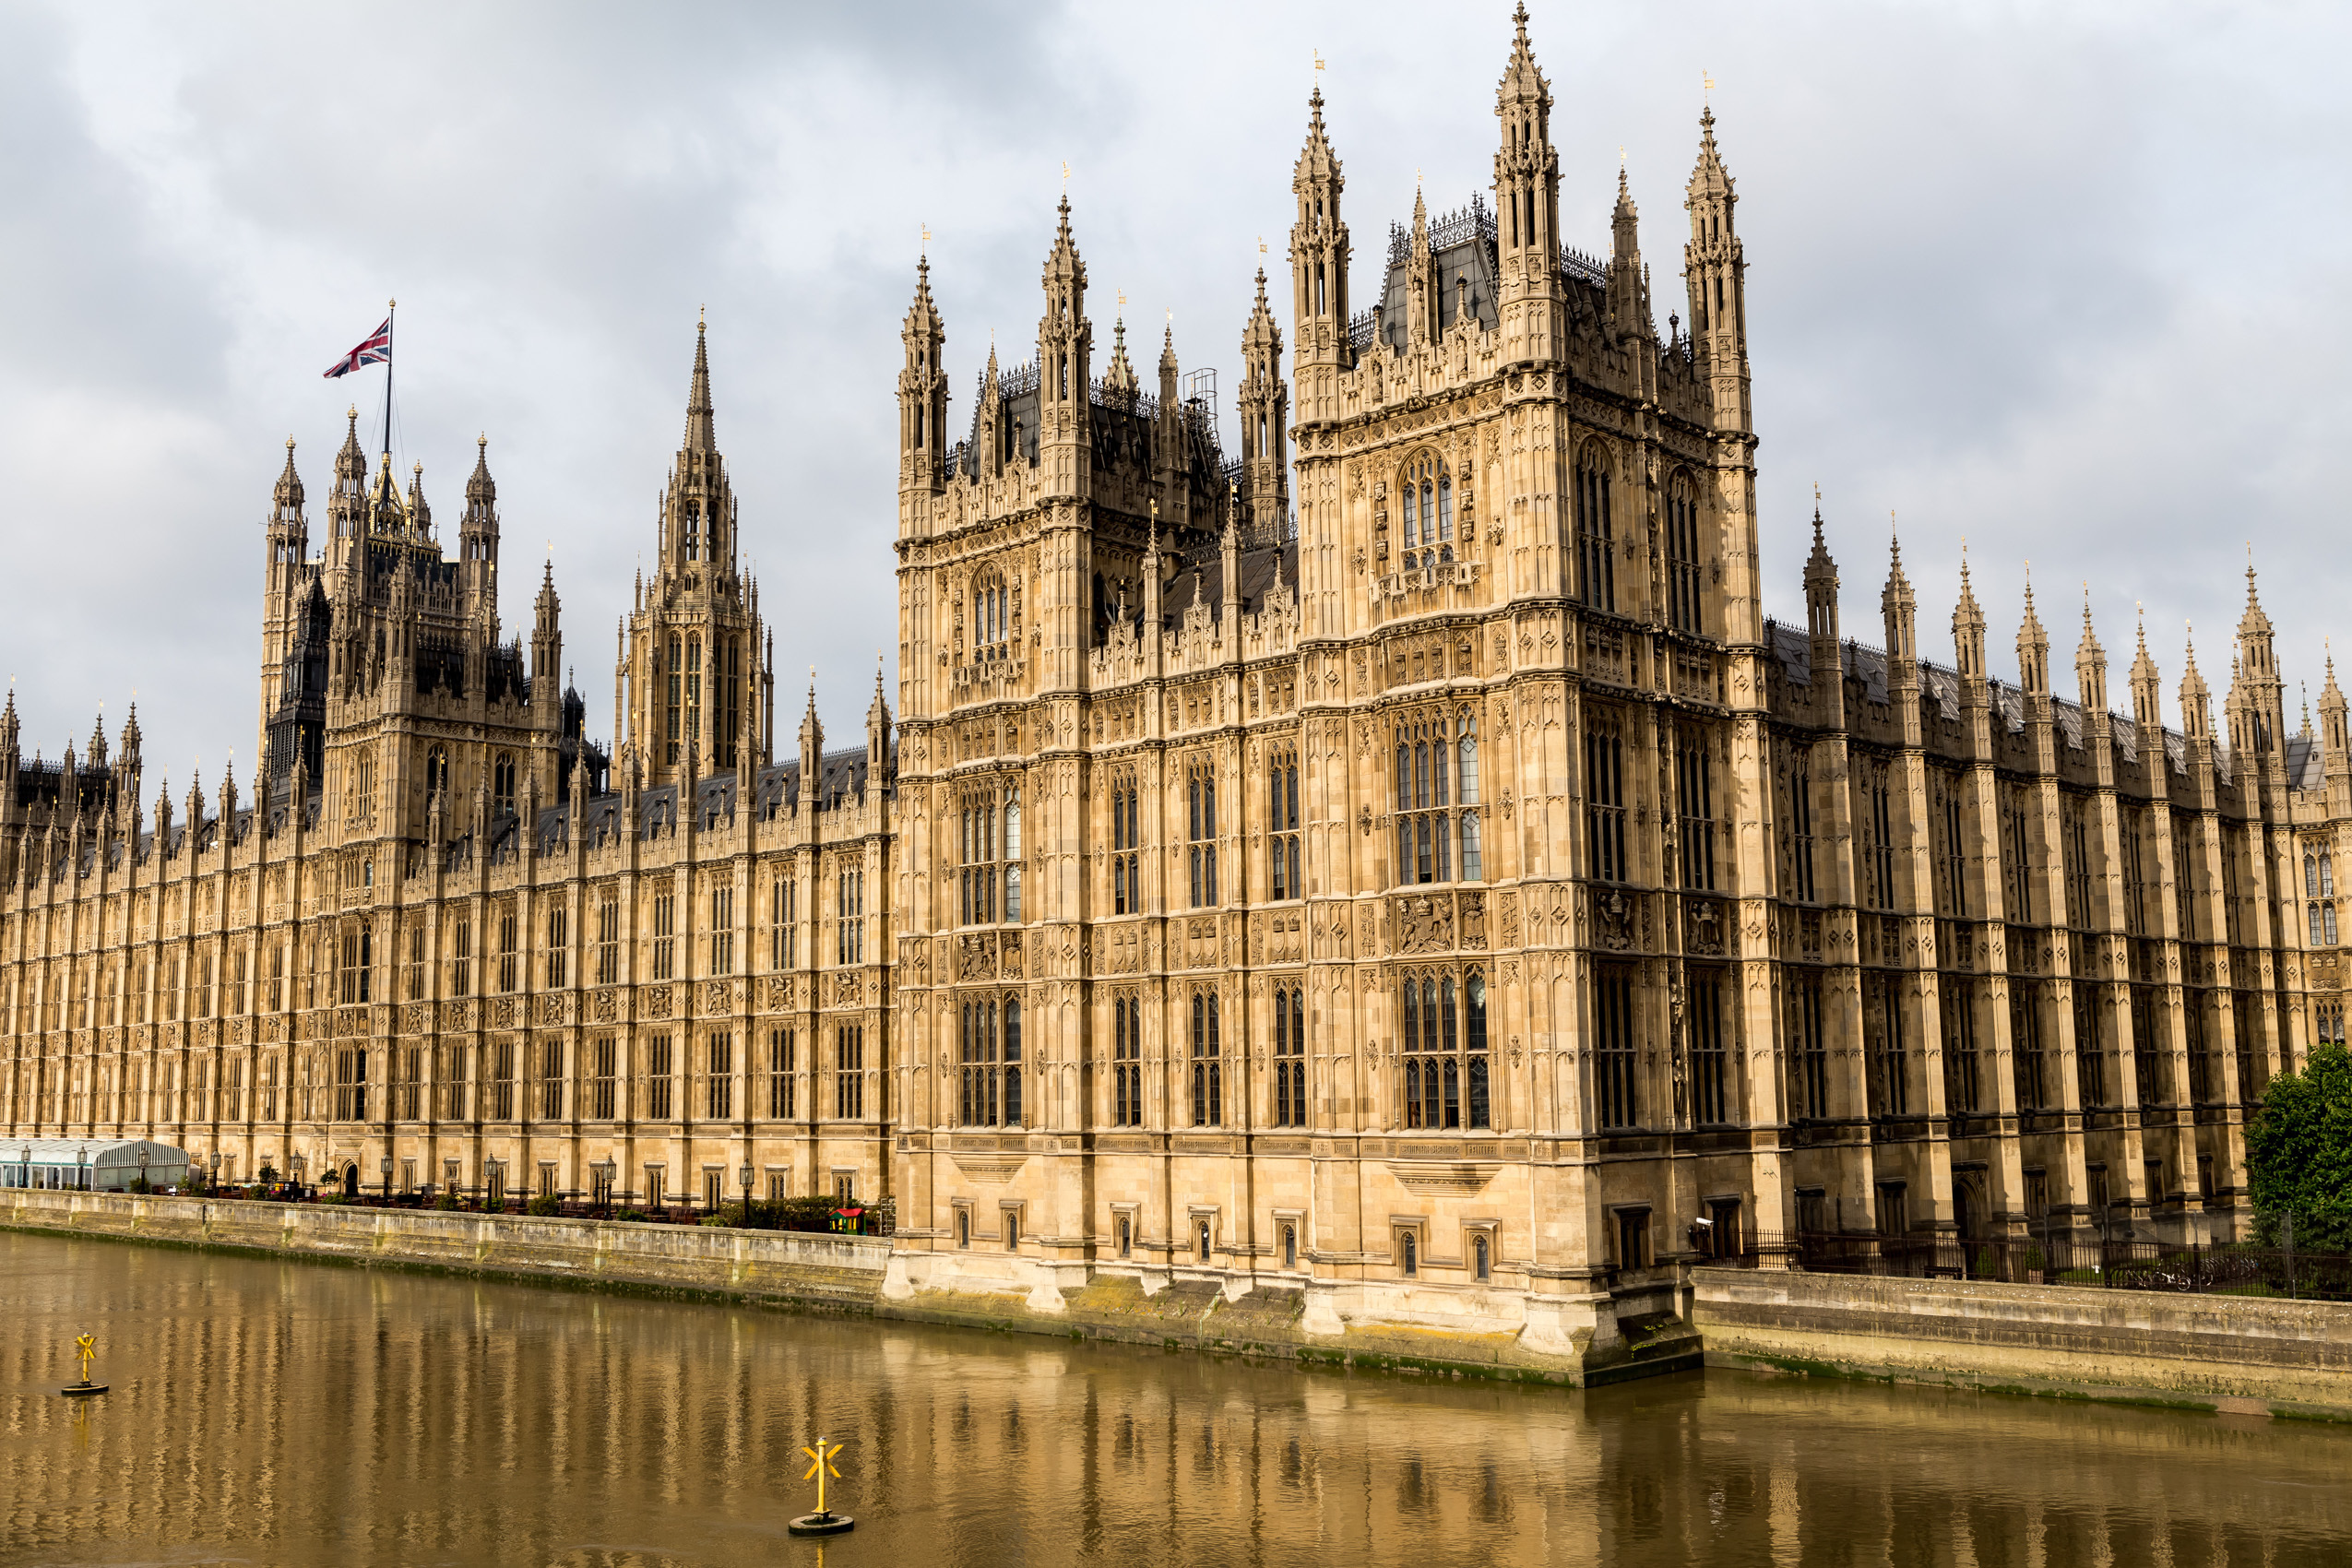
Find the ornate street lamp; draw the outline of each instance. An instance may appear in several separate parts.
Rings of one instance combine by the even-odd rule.
[[[380,1170],[383,1181],[385,1203],[388,1207],[390,1203],[393,1160],[390,1155],[386,1154],[380,1159]]]
[[[752,1164],[747,1159],[740,1168],[740,1182],[743,1195],[743,1226],[750,1229],[754,1223],[754,1214],[752,1199],[752,1192],[754,1173]]]
[[[148,1170],[149,1159],[149,1151],[143,1140],[138,1152],[139,1183],[142,1194],[151,1193],[151,1186],[148,1178]]]
[[[605,1158],[591,1167],[600,1179],[604,1219],[611,1219],[613,1183],[617,1173],[617,1166],[609,1154]]]

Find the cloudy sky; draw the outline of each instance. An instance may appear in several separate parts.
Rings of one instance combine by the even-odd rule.
[[[896,340],[925,224],[962,419],[992,333],[1025,359],[1063,161],[1104,350],[1117,291],[1146,339],[1172,318],[1180,357],[1233,385],[1254,267],[1282,266],[1290,174],[1319,50],[1363,291],[1420,173],[1434,208],[1457,207],[1491,176],[1492,93],[1510,40],[1508,5],[870,6],[36,6],[5,0],[0,34],[0,671],[16,674],[26,743],[53,756],[137,694],[153,771],[249,774],[257,712],[262,520],[289,433],[316,511],[348,401],[380,410],[381,371],[330,383],[318,374],[400,300],[397,445],[450,531],[477,432],[487,432],[505,524],[507,625],[520,625],[552,540],[571,658],[593,716],[610,715],[612,636],[680,431],[696,308],[708,307],[718,416],[776,636],[787,713],[808,665],[837,735],[859,727],[877,649],[892,641]],[[1922,599],[1922,643],[1942,657],[1962,536],[2001,646],[2010,641],[2029,560],[2055,644],[2072,649],[2085,578],[2107,647],[2127,661],[2137,600],[2170,689],[2193,620],[2209,680],[2224,685],[2251,540],[2288,677],[2318,684],[2322,636],[2345,630],[2343,499],[2325,486],[2326,452],[2352,424],[2346,97],[2346,12],[2315,5],[1538,4],[1530,32],[1552,85],[1570,238],[1600,252],[1621,147],[1668,309],[1704,72],[1714,75],[1719,140],[1742,196],[1771,608],[1790,613],[1816,481],[1845,577],[1847,630],[1873,642],[1891,509]]]

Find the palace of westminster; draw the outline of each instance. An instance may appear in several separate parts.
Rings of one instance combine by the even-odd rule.
[[[0,1129],[16,1137],[154,1136],[240,1180],[270,1167],[321,1181],[719,1200],[824,1192],[895,1206],[891,1289],[1019,1293],[1036,1309],[1100,1275],[1304,1291],[1307,1331],[1416,1324],[1512,1334],[1535,1353],[1605,1339],[1672,1263],[1800,1232],[2014,1236],[2057,1228],[2213,1240],[2248,1226],[2244,1132],[2266,1079],[2345,1031],[2331,849],[2352,804],[2346,703],[2329,671],[2318,729],[2289,732],[2272,630],[2250,582],[2219,719],[2192,656],[2171,699],[2142,639],[2120,710],[2086,609],[2065,696],[2029,592],[2007,679],[1964,570],[1948,663],[1924,658],[1899,549],[1887,565],[1874,648],[1847,636],[1817,515],[1799,627],[1765,620],[1736,192],[1704,114],[1681,252],[1685,294],[1661,336],[1622,174],[1605,258],[1562,244],[1550,99],[1521,18],[1499,88],[1491,200],[1393,227],[1370,309],[1355,312],[1343,176],[1316,92],[1296,166],[1288,294],[1257,279],[1229,451],[1212,402],[1183,391],[1171,337],[1146,383],[1123,338],[1099,362],[1066,197],[1045,261],[1034,360],[983,371],[968,427],[951,433],[944,324],[921,267],[898,366],[897,714],[878,680],[861,744],[828,751],[813,703],[778,756],[771,657],[697,338],[685,428],[618,656],[611,755],[588,740],[549,572],[526,639],[501,634],[497,495],[484,456],[446,555],[423,493],[346,436],[317,546],[291,448],[266,521],[258,777],[147,804],[137,719],[47,765],[22,757],[14,699],[0,716]]]

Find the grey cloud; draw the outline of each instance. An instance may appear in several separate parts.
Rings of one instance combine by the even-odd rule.
[[[1421,177],[1433,208],[1456,207],[1488,182],[1509,7],[1206,6],[1179,10],[1030,6],[46,8],[0,10],[0,445],[11,588],[0,641],[32,742],[53,753],[138,687],[152,755],[174,776],[253,744],[260,518],[289,430],[315,495],[352,396],[372,412],[378,374],[329,384],[317,372],[401,297],[400,444],[446,522],[484,430],[506,523],[512,622],[552,540],[571,656],[594,714],[610,712],[608,646],[679,430],[695,307],[709,306],[719,415],[793,707],[808,664],[837,731],[862,714],[873,647],[894,641],[892,386],[919,227],[926,224],[962,420],[992,331],[1007,362],[1024,360],[1064,159],[1102,352],[1123,288],[1134,353],[1147,368],[1170,311],[1180,357],[1231,383],[1254,267],[1280,276],[1312,50],[1324,53],[1331,131],[1346,163],[1360,294]],[[1651,11],[1540,4],[1530,30],[1556,90],[1564,206],[1575,244],[1601,250],[1623,145],[1660,314],[1679,308],[1681,191],[1695,149],[1699,73],[1709,69],[1748,248],[1770,606],[1790,613],[1815,480],[1845,573],[1847,631],[1873,641],[1890,506],[1930,627],[1946,618],[1963,533],[2000,643],[2006,644],[2028,556],[2054,642],[2072,647],[2080,579],[2090,578],[2104,643],[2128,658],[2131,600],[2146,599],[2170,687],[2184,616],[2198,620],[2216,680],[2251,537],[2293,677],[2310,672],[2335,610],[2328,437],[2343,423],[2345,117],[2323,62],[2343,57],[2344,23],[2319,8],[1705,4]]]

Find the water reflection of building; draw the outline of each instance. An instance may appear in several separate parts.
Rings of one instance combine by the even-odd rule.
[[[1846,640],[1823,528],[1803,568],[1805,627],[1764,620],[1736,194],[1704,115],[1683,243],[1687,297],[1661,336],[1622,174],[1605,261],[1562,244],[1550,95],[1521,26],[1501,82],[1493,202],[1393,227],[1372,310],[1353,312],[1343,176],[1316,95],[1294,174],[1289,360],[1264,279],[1245,324],[1234,451],[1167,337],[1148,391],[1123,339],[1099,372],[1067,202],[1045,260],[1036,360],[984,371],[968,431],[949,444],[944,320],[921,269],[899,373],[900,723],[877,687],[861,747],[828,754],[813,704],[779,763],[767,655],[698,342],[686,428],[619,655],[611,777],[569,690],[552,573],[541,582],[529,649],[498,635],[496,496],[484,460],[469,481],[458,560],[444,561],[425,500],[346,439],[317,559],[291,457],[270,511],[261,778],[140,814],[137,719],[55,767],[19,762],[13,707],[0,720],[6,853],[6,1126],[19,1132],[148,1129],[252,1170],[295,1158],[356,1180],[588,1188],[607,1158],[631,1189],[893,1192],[905,1254],[894,1287],[1020,1291],[1038,1306],[1103,1273],[1303,1289],[1313,1329],[1364,1321],[1491,1330],[1556,1351],[1599,1333],[1696,1234],[2093,1226],[2225,1234],[2239,1223],[2245,1108],[2316,1039],[2340,1037],[2331,836],[2352,804],[2344,698],[2329,674],[2318,735],[2287,732],[2271,628],[2249,586],[2220,730],[2192,662],[2171,732],[2144,643],[2119,714],[2086,614],[2073,701],[2052,691],[2047,635],[2027,600],[2013,683],[1989,673],[1986,616],[1964,581],[1951,667],[1923,659],[1899,554],[1882,591],[1883,649]]]

